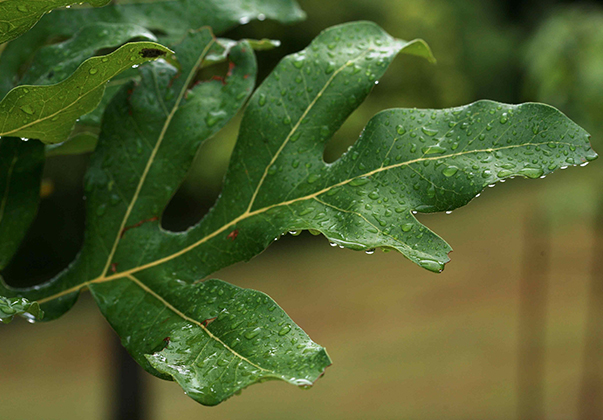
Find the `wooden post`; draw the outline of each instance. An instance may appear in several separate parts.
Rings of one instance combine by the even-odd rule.
[[[549,226],[547,222],[542,216],[542,212],[535,210],[526,217],[525,227],[523,267],[520,286],[519,329],[518,368],[518,420],[543,420],[545,416],[544,391],[547,299],[550,256]]]
[[[603,199],[599,203],[595,221],[592,270],[589,290],[584,352],[583,359],[583,368],[578,413],[578,419],[583,420],[603,420]]]
[[[134,360],[128,353],[122,345],[118,337],[112,331],[113,353],[115,370],[114,371],[113,390],[113,407],[111,420],[146,420],[146,405],[148,402],[145,398],[146,391],[143,379],[144,371]]]

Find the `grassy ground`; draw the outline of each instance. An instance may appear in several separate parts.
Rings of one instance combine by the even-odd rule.
[[[484,192],[481,198],[450,215],[425,215],[422,220],[451,243],[455,250],[450,264],[440,276],[416,267],[398,254],[378,252],[372,255],[331,248],[323,237],[284,238],[250,263],[239,264],[214,275],[238,285],[262,290],[272,296],[315,341],[326,346],[335,363],[309,392],[277,381],[254,386],[223,404],[213,408],[201,407],[185,396],[176,384],[149,377],[151,420],[168,419],[264,419],[512,419],[516,416],[518,296],[523,247],[523,229],[526,218],[542,200],[533,193],[539,185],[518,180]],[[60,320],[46,325],[29,325],[22,321],[0,328],[0,420],[35,420],[107,419],[111,379],[110,330],[87,295],[73,310]],[[569,419],[575,418],[592,238],[585,220],[572,220],[553,234],[547,339],[546,401],[547,419]],[[541,180],[540,187],[557,179]]]

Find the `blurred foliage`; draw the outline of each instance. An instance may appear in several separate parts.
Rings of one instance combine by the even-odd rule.
[[[523,86],[524,99],[547,103],[557,107],[575,120],[591,133],[593,147],[599,151],[603,145],[603,63],[603,8],[593,5],[576,4],[557,7],[551,10],[530,39],[526,42],[523,59],[525,71]],[[599,165],[594,165],[587,170],[574,173],[565,179],[563,184],[557,184],[549,187],[545,193],[550,216],[557,227],[566,225],[569,218],[592,218],[596,211],[599,199],[602,173]]]
[[[556,8],[538,29],[532,39],[528,42],[524,59],[526,72],[524,90],[527,97],[551,104],[562,109],[594,134],[594,141],[601,142],[598,138],[603,132],[603,56],[603,9],[599,7],[579,5]]]

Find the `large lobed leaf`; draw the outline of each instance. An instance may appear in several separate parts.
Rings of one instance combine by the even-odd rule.
[[[81,63],[99,50],[116,47],[129,38],[155,40],[149,29],[154,29],[160,34],[169,34],[172,40],[181,37],[188,29],[208,25],[220,31],[251,19],[267,17],[284,22],[292,22],[303,18],[303,13],[293,0],[231,0],[227,2],[214,0],[155,1],[152,3],[130,2],[126,5],[112,3],[100,16],[90,9],[56,10],[45,18],[41,24],[25,35],[7,44],[0,44],[0,96],[4,96],[16,83],[47,85],[61,81],[72,73]],[[5,206],[5,212],[18,211],[21,216],[19,222],[11,222],[9,227],[7,218],[0,219],[0,241],[3,245],[2,264],[9,261],[25,233],[37,210],[37,198],[43,162],[42,146],[37,142],[22,142],[17,138],[3,137],[4,147],[10,142],[13,153],[29,159],[19,158],[14,167],[9,164],[3,165],[0,170],[3,177],[11,169],[13,185],[27,185],[27,193],[15,194],[15,188],[11,189],[12,195]],[[80,124],[86,124],[85,130],[77,129],[71,141],[48,150],[48,154],[75,153],[94,150],[98,130],[89,127],[99,125],[104,108],[123,83],[131,79],[130,71],[126,71],[108,83],[102,101],[94,111],[80,118]],[[35,2],[37,7],[29,10],[50,6],[53,2]],[[15,2],[6,0],[1,6],[14,8]],[[65,42],[43,46],[62,38],[70,38]],[[26,6],[31,2],[18,0],[17,5]],[[18,15],[22,17],[27,15],[19,10]],[[148,24],[146,29],[136,24]],[[220,9],[222,13],[208,13]],[[37,56],[29,63],[35,51]],[[100,5],[102,1],[94,3]]]
[[[7,42],[19,36],[27,31],[37,23],[42,16],[54,9],[61,7],[68,6],[75,3],[73,0],[5,0],[0,3],[0,44]],[[111,0],[88,0],[89,4],[96,7],[103,6],[109,3]]]
[[[249,100],[220,200],[202,222],[183,233],[167,232],[160,227],[161,214],[186,173],[200,144],[228,121],[251,93],[256,67],[249,43],[243,42],[230,49],[231,71],[225,81],[192,83],[204,61],[224,48],[205,30],[190,33],[174,50],[180,61],[180,71],[162,60],[141,68],[141,83],[124,87],[114,98],[104,116],[101,134],[86,179],[87,219],[85,246],[75,262],[62,275],[43,285],[28,290],[0,289],[1,294],[38,300],[48,320],[57,318],[74,304],[80,291],[87,287],[135,360],[157,376],[175,379],[191,397],[204,404],[215,405],[249,384],[268,379],[280,379],[299,385],[311,385],[330,363],[329,357],[264,294],[231,286],[217,280],[200,281],[216,270],[257,255],[283,233],[305,229],[321,232],[334,243],[354,249],[392,248],[429,270],[440,271],[448,260],[449,245],[415,219],[413,212],[449,211],[467,203],[488,184],[518,175],[532,178],[543,176],[559,167],[579,164],[595,158],[586,133],[554,108],[539,104],[509,105],[486,101],[448,110],[392,109],[378,114],[371,120],[355,145],[337,162],[327,165],[322,158],[324,145],[370,91],[399,51],[432,59],[428,47],[421,41],[406,42],[394,39],[374,24],[362,22],[327,29],[306,49],[283,60]]]

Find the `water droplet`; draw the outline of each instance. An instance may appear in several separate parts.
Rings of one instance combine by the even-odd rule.
[[[375,249],[369,249],[365,251],[367,253],[365,254],[371,255],[375,253]]]
[[[23,12],[28,12],[28,9],[26,5],[18,5],[17,8],[18,11]]]
[[[438,134],[438,130],[430,129],[426,127],[422,127],[421,129],[423,133],[431,137],[432,137]]]
[[[348,183],[352,186],[356,187],[357,186],[361,186],[366,184],[370,181],[368,178],[364,177],[360,178],[356,178],[349,182],[351,183]]]
[[[99,70],[95,68],[91,68],[89,71],[90,74],[93,75],[97,73],[98,71]]]
[[[278,334],[279,336],[283,336],[290,332],[291,330],[291,326],[289,325],[287,325],[285,326],[279,330]]]
[[[34,111],[32,107],[28,104],[25,105],[20,107],[20,109],[24,112],[29,115],[33,115]]]
[[[412,229],[414,225],[411,223],[407,223],[403,225],[402,224],[401,228],[403,232],[408,232]]]
[[[406,133],[406,129],[401,125],[397,125],[396,130],[399,135],[402,135]]]
[[[450,166],[442,170],[442,174],[447,177],[450,177],[454,175],[458,172],[458,168],[454,166]]]
[[[308,177],[307,182],[311,184],[317,181],[320,177],[321,176],[316,174],[312,174]]]
[[[422,148],[422,152],[426,155],[433,154],[441,154],[447,151],[446,150],[446,149],[438,145],[433,145],[431,146],[427,146]]]
[[[504,112],[506,113],[503,113],[500,119],[500,123],[502,124],[506,124],[508,121],[508,113]]]
[[[442,271],[444,266],[440,263],[434,260],[425,259],[419,261],[419,265],[424,268],[430,271],[438,273]]]
[[[300,69],[304,66],[305,62],[305,57],[304,55],[300,55],[296,57],[295,57],[293,61],[293,64],[296,68]]]
[[[220,111],[212,111],[208,113],[205,119],[205,121],[208,127],[211,127],[215,125],[226,117],[226,112],[222,110],[218,110]]]
[[[258,327],[253,330],[248,332],[245,334],[245,338],[250,339],[252,339],[259,335],[261,331],[261,329],[262,328]]]
[[[539,178],[545,172],[540,168],[536,168],[526,167],[518,171],[518,174],[525,176],[529,178],[534,179]]]

